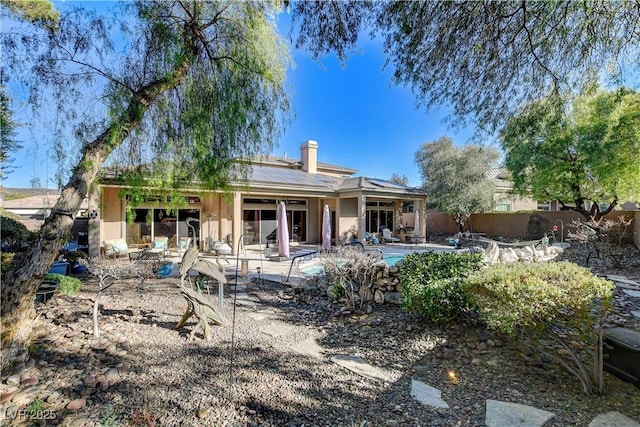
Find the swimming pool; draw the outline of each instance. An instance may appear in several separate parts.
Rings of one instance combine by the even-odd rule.
[[[314,265],[310,265],[300,268],[300,271],[304,274],[314,276],[319,276],[324,275],[324,268],[322,264],[312,264]]]
[[[383,256],[383,260],[390,266],[394,266],[404,258],[404,255],[396,254],[388,254],[390,255],[385,255]]]
[[[315,276],[320,276],[324,274],[324,268],[322,264],[314,264],[310,265],[307,265],[299,269],[301,273],[308,275]],[[383,256],[382,260],[390,266],[395,266],[403,259],[405,255],[399,254],[389,254]]]

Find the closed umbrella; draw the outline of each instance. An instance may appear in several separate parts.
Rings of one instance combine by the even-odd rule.
[[[329,206],[325,205],[323,210],[322,227],[322,246],[323,250],[328,250],[331,246],[331,232],[330,213]]]
[[[278,206],[277,213],[279,249],[279,257],[289,257],[289,236],[285,205],[283,201]]]

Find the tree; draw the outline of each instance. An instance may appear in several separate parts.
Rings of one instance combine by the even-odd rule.
[[[235,168],[231,159],[269,152],[286,119],[289,106],[284,84],[289,59],[284,41],[278,36],[274,18],[282,5],[278,2],[207,2],[179,0],[174,2],[146,1],[124,4],[120,10],[97,13],[70,5],[61,11],[58,27],[43,28],[27,23],[3,19],[3,66],[29,93],[30,107],[44,116],[51,110],[56,123],[52,133],[60,163],[64,165],[64,154],[77,154],[70,158],[70,175],[56,204],[29,250],[16,258],[2,279],[2,368],[24,355],[30,331],[35,290],[68,236],[81,201],[93,188],[105,161],[116,162],[119,154],[126,159],[128,168],[141,174],[147,169],[142,164],[156,163],[165,188],[174,189],[187,179],[199,179],[203,188],[215,189],[226,188],[237,177],[242,177],[243,169]]]
[[[0,83],[0,180],[4,179],[13,169],[12,165],[13,161],[10,154],[18,150],[23,147],[16,139],[16,127],[19,125],[12,119],[11,100],[6,94],[4,85]]]
[[[640,104],[640,94],[625,88],[607,92],[599,89],[587,92],[574,100],[560,103],[547,98],[538,100],[524,107],[519,115],[509,120],[500,135],[501,143],[506,154],[506,165],[513,177],[515,190],[522,194],[528,194],[539,200],[558,200],[563,208],[573,210],[583,215],[585,219],[597,221],[612,210],[621,202],[640,200]],[[601,205],[607,206],[601,211]]]
[[[393,172],[389,180],[392,183],[404,186],[408,186],[409,182],[408,178],[405,174],[401,176]]]
[[[605,74],[616,79],[627,77],[637,82],[640,41],[640,3],[627,1],[598,2],[589,0],[547,1],[384,1],[347,1],[297,2],[294,8],[292,33],[296,33],[296,46],[306,48],[315,59],[334,51],[340,60],[345,61],[366,29],[373,36],[382,36],[388,65],[393,67],[393,83],[411,86],[420,107],[451,105],[456,125],[474,121],[477,126],[490,131],[500,129],[508,117],[521,105],[538,98],[540,93],[558,94],[568,91],[578,92],[588,83],[598,81]]]
[[[483,212],[491,209],[493,204],[494,186],[487,176],[488,171],[496,164],[499,154],[496,150],[476,144],[470,144],[461,149],[455,147],[452,140],[447,137],[442,137],[437,140],[425,143],[417,153],[415,158],[423,179],[423,188],[427,196],[427,207],[437,209],[444,213],[451,214],[458,225],[460,233],[464,230],[464,225],[472,213]]]

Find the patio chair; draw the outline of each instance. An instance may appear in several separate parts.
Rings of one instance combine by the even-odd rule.
[[[387,228],[385,228],[382,230],[383,236],[383,238],[382,238],[385,243],[395,243],[400,241],[400,239],[396,238],[391,235],[391,231]]]
[[[129,256],[133,253],[140,252],[140,249],[134,248],[129,248],[125,240],[123,239],[111,239],[103,241],[103,246],[105,250],[105,256],[110,257]]]
[[[164,236],[157,236],[159,237],[155,237],[151,243],[151,247],[150,252],[159,253],[165,254],[168,248],[168,237]]]
[[[380,240],[378,238],[375,234],[366,233],[365,237],[365,241],[369,244],[371,244],[375,245],[380,244]]]

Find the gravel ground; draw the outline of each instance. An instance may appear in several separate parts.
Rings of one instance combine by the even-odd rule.
[[[74,297],[59,296],[40,306],[31,361],[15,369],[13,377],[2,375],[3,401],[8,414],[38,397],[44,401],[44,408],[55,412],[56,418],[43,424],[74,425],[263,426],[483,426],[487,398],[529,405],[557,414],[545,426],[586,426],[596,415],[614,410],[640,421],[640,390],[606,373],[606,396],[585,396],[577,380],[549,363],[540,362],[523,348],[468,320],[440,328],[393,305],[374,306],[372,313],[339,315],[339,308],[319,289],[296,291],[277,283],[253,281],[247,284],[247,293],[258,302],[256,307],[237,306],[234,313],[230,292],[221,311],[228,324],[213,328],[213,339],[207,343],[199,332],[190,344],[186,341],[195,323],[190,320],[182,331],[174,328],[186,307],[173,279],[159,279],[141,283],[126,281],[109,289],[101,300],[101,338],[91,336],[91,305],[97,287],[91,282],[85,283],[82,293]],[[388,373],[390,382],[373,382],[330,362],[330,356],[338,354],[356,355]],[[449,409],[428,408],[410,397],[411,378],[440,389]],[[639,321],[628,314],[630,309],[640,310],[639,304],[617,294],[618,311],[610,323],[640,329]],[[622,266],[609,272],[640,280],[640,255],[635,248],[626,247]],[[322,357],[314,358],[293,352],[292,345],[310,337],[326,350]],[[289,324],[287,332],[274,336],[262,330],[269,324]],[[8,424],[21,425],[30,423],[15,419]],[[263,314],[267,318],[256,320],[256,314]],[[565,258],[576,257],[569,250]]]

